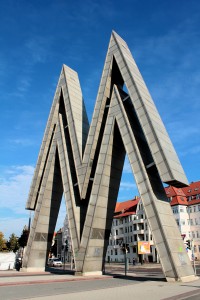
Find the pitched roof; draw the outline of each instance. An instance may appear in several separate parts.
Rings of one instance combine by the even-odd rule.
[[[114,217],[115,219],[125,217],[131,215],[135,215],[136,213],[136,211],[132,212],[127,212],[115,215]]]
[[[186,206],[188,205],[188,201],[186,196],[182,197],[184,196],[173,196],[171,202],[170,200],[170,204],[171,206],[178,205],[186,205]]]
[[[177,196],[177,195],[185,197],[186,196],[184,192],[183,193],[183,189],[174,187],[172,186],[167,186],[169,187],[165,187],[165,191],[168,198],[169,197]]]
[[[200,181],[196,181],[198,182],[192,182],[189,186],[182,188],[178,188],[170,186],[166,187],[165,186],[165,191],[168,198],[171,198],[170,204],[171,206],[176,205],[194,205],[200,203],[200,199],[196,199],[196,195],[200,194]],[[187,198],[191,197],[191,199],[190,200]],[[194,196],[194,200],[193,198]]]
[[[187,197],[192,196],[199,194],[200,194],[200,181],[195,182],[189,183],[191,184],[187,187],[182,188],[183,191]]]
[[[137,205],[140,199],[139,197],[135,197],[134,199],[123,202],[118,202],[116,203],[115,212],[115,216],[113,217],[119,217],[131,215],[136,213]]]
[[[200,204],[200,199],[192,199],[188,202],[188,197],[191,196],[195,196],[200,193],[200,181],[196,181],[198,182],[192,182],[188,187],[180,188],[172,187],[174,186],[169,186],[165,187],[165,191],[168,198],[171,198],[170,204],[171,206],[180,205],[184,205],[188,206],[198,204]],[[140,199],[140,197],[135,197],[134,199],[123,202],[117,202],[116,205],[115,209],[114,218],[119,218],[124,217],[130,215],[136,214],[137,205]]]

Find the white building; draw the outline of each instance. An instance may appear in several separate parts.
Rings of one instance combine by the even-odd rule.
[[[139,197],[135,197],[134,199],[125,202],[117,203],[114,216],[113,223],[109,240],[109,243],[106,256],[106,261],[121,262],[125,261],[125,252],[123,249],[123,245],[127,245],[128,251],[126,254],[127,257],[131,263],[135,260],[137,262],[141,262],[145,261],[152,262],[156,262],[158,258],[157,257],[156,249],[155,249],[152,238],[152,235],[144,212],[143,205]],[[146,254],[142,254],[138,255],[138,242],[150,242],[150,253]]]
[[[180,188],[175,188],[171,186],[165,188],[167,196],[170,202],[175,218],[185,242],[188,241],[193,247],[195,260],[196,259],[200,260],[200,181],[196,182],[192,182],[188,187]],[[190,252],[189,255],[190,257]]]
[[[137,262],[141,262],[145,261],[150,262],[158,262],[159,260],[156,249],[154,245],[152,235],[146,218],[141,199],[136,196],[133,200],[117,203],[116,205],[110,237],[106,257],[106,261],[123,262],[125,258],[125,254],[123,250],[123,244],[128,245],[129,250],[126,255],[130,263],[132,263],[133,259]],[[186,246],[187,240],[193,247],[194,255],[195,259],[200,260],[200,181],[189,184],[190,186],[183,188],[177,188],[170,186],[166,187],[165,190],[174,214],[175,219],[179,227],[182,236]],[[71,242],[67,219],[66,216],[63,232],[63,245],[66,239],[69,241],[69,254],[71,257]],[[150,253],[146,254],[138,254],[138,246],[139,242],[149,242],[150,246]],[[192,259],[192,251],[187,249],[190,259]]]
[[[126,254],[131,263],[134,259],[139,262],[144,261],[154,262],[158,261],[157,253],[153,241],[151,232],[145,214],[142,203],[138,196],[134,199],[125,202],[117,203],[114,216],[113,223],[106,256],[106,261],[113,261],[120,262],[124,261],[125,257],[122,245],[127,243],[129,247],[129,253]],[[165,187],[166,194],[169,200],[174,216],[187,249],[189,257],[192,260],[194,256],[196,260],[200,260],[200,181],[191,183],[189,187],[181,188],[176,188],[171,186]],[[150,254],[138,255],[138,242],[142,241],[148,241],[150,244]],[[189,242],[191,249],[188,249],[187,245]]]

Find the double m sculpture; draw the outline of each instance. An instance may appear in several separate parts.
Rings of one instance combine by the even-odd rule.
[[[35,211],[27,247],[23,261],[23,268],[29,271],[44,270],[51,245],[63,193],[65,199],[71,236],[76,272],[83,275],[92,274],[102,274],[109,237],[126,153],[127,154],[144,207],[165,276],[169,280],[194,280],[195,276],[169,203],[163,187],[163,182],[178,187],[187,186],[187,180],[176,153],[158,112],[141,75],[126,43],[116,33],[112,32],[96,102],[91,124],[89,125],[77,73],[65,65],[63,66],[54,98],[41,147],[32,183],[26,208]]]

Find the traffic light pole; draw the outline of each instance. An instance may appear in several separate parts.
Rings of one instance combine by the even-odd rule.
[[[196,275],[196,270],[195,259],[194,250],[194,246],[193,239],[191,239],[191,246],[192,254],[193,266],[195,277]]]
[[[125,262],[125,276],[127,276],[127,254],[126,256],[127,252],[126,254],[126,248],[124,252]]]
[[[64,245],[64,257],[63,268],[65,271],[65,255],[66,247],[65,249],[66,245]]]

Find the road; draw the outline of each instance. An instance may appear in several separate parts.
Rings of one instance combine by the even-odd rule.
[[[9,273],[5,274],[5,276],[0,276],[0,283],[6,280],[6,277],[13,281],[6,285],[0,286],[0,300],[20,300],[24,299],[35,300],[81,300],[98,300],[102,299],[111,300],[116,300],[124,298],[132,299],[165,300],[186,299],[195,300],[200,299],[200,280],[192,282],[187,284],[183,283],[175,283],[171,284],[166,281],[159,265],[145,266],[130,266],[127,276],[124,276],[124,266],[121,264],[113,264],[105,266],[106,275],[98,278],[77,278],[69,274],[63,274],[62,270],[53,269],[51,270],[57,272],[57,274],[29,275],[18,272],[10,274],[12,278],[9,278]],[[197,269],[198,274],[200,274],[200,267],[198,264]]]

